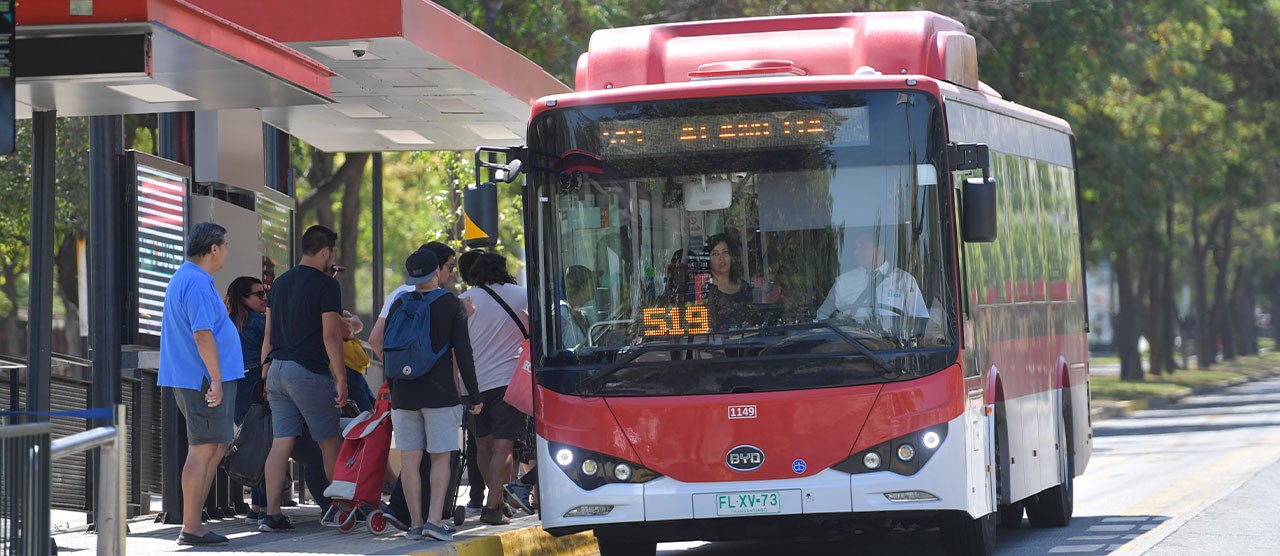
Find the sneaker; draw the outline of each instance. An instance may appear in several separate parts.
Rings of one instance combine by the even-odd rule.
[[[258,527],[260,531],[269,532],[275,532],[290,531],[295,529],[292,521],[282,514],[273,516],[264,514],[261,519]]]
[[[401,520],[396,516],[390,512],[384,511],[382,515],[386,522],[401,531],[408,531],[411,529],[406,522]]]
[[[504,501],[501,506],[502,513],[505,517],[509,518],[513,517],[514,513],[513,509],[509,504]]]
[[[482,508],[480,516],[480,522],[489,525],[505,525],[510,523],[509,518],[498,508],[489,508]]]
[[[430,538],[442,541],[452,541],[453,537],[443,524],[437,525],[428,522],[421,527],[422,538]]]
[[[195,535],[190,533],[182,532],[176,542],[180,545],[201,546],[219,546],[228,545],[228,538],[212,531],[208,531],[203,535]]]
[[[466,505],[465,510],[467,515],[475,515],[480,513],[483,508],[483,503],[470,502]]]
[[[529,503],[532,490],[531,486],[524,485],[518,482],[512,482],[504,486],[505,497],[508,502],[518,507],[523,511],[531,515],[535,513]]]
[[[419,540],[423,538],[423,527],[416,527],[406,530],[405,538],[409,540]]]
[[[251,510],[246,513],[245,522],[246,525],[253,526],[259,525],[264,516],[264,512],[260,512]]]

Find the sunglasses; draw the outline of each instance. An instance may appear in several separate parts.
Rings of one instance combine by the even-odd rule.
[[[338,264],[332,264],[328,269],[329,274],[335,274],[346,270],[346,267]]]
[[[267,292],[264,290],[253,291],[248,293],[243,296],[247,298],[255,296],[261,299],[265,299]]]

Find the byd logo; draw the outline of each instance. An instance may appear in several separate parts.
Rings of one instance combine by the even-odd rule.
[[[760,467],[763,463],[765,459],[764,452],[757,447],[749,445],[740,445],[730,450],[726,455],[726,463],[732,470],[744,472],[752,471]]]

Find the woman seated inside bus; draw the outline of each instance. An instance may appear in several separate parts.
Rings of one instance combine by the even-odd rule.
[[[564,348],[575,352],[590,346],[588,335],[591,327],[591,318],[587,309],[595,291],[595,274],[583,265],[572,265],[567,269],[565,277],[565,298],[560,301],[557,313]]]
[[[752,287],[742,278],[741,257],[741,247],[735,238],[723,233],[712,236],[707,243],[709,258],[710,273],[700,280],[698,292],[699,301],[707,305],[713,329],[717,331],[722,331],[749,325],[751,318]]]

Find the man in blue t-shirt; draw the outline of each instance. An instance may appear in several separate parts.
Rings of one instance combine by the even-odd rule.
[[[326,478],[332,482],[334,464],[341,445],[340,412],[347,399],[346,370],[343,361],[343,335],[340,285],[325,272],[333,263],[338,234],[318,224],[307,229],[301,239],[302,256],[298,265],[276,278],[269,293],[270,301],[262,355],[272,360],[266,376],[267,399],[272,410],[273,442],[265,467],[267,510],[259,525],[261,531],[285,531],[293,529],[292,523],[282,515],[280,508],[281,494],[289,457],[297,437],[307,428],[321,451]]]
[[[193,226],[187,239],[187,259],[173,275],[166,290],[162,317],[158,385],[170,389],[186,421],[189,449],[181,477],[183,497],[183,524],[178,543],[185,545],[226,545],[228,539],[211,531],[202,522],[202,509],[218,466],[233,436],[233,415],[237,385],[233,382],[245,376],[239,335],[214,284],[213,274],[224,266],[227,256],[226,229],[219,225],[206,222]]]

